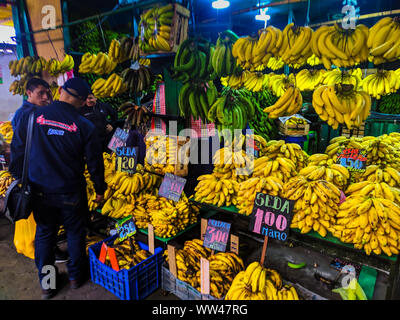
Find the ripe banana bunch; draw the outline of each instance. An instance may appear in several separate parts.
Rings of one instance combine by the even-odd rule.
[[[144,90],[148,90],[153,83],[153,75],[149,68],[143,65],[139,65],[138,69],[127,68],[121,72],[121,77],[126,87],[128,92],[133,93],[140,93]]]
[[[175,173],[175,166],[178,162],[178,151],[179,147],[176,139],[168,136],[152,136],[145,141],[146,145],[145,170],[152,172],[160,174],[165,175],[165,173]]]
[[[214,104],[218,97],[218,91],[212,80],[204,83],[194,83],[188,82],[183,85],[179,93],[178,102],[179,107],[181,115],[190,118],[191,115],[195,120],[201,119],[203,123],[208,123],[208,113],[212,105]]]
[[[295,116],[293,117],[292,117],[287,120],[286,120],[285,124],[290,126],[305,125],[308,123],[307,120],[303,119],[304,118],[299,118]]]
[[[364,140],[368,138],[364,137],[365,138],[352,137],[339,136],[330,140],[325,152],[329,157],[331,159],[336,163],[337,159],[337,155],[340,150],[346,148],[362,149],[364,148],[363,143]]]
[[[171,69],[171,76],[174,80],[181,81],[184,83],[191,81],[196,82],[207,82],[214,79],[216,75],[214,68],[216,67],[218,71],[223,72],[220,70],[232,70],[231,64],[233,67],[235,62],[229,62],[226,57],[222,55],[221,50],[216,52],[220,54],[216,56],[215,46],[203,38],[189,38],[184,40],[178,48],[174,59],[174,63]]]
[[[32,75],[37,75],[41,73],[41,71],[42,71],[46,69],[47,61],[42,57],[34,57],[28,56],[22,58],[18,60],[14,60],[10,61],[8,65],[10,72],[11,76],[15,77],[19,75],[29,74]]]
[[[0,173],[0,197],[4,197],[6,192],[11,184],[15,179],[14,179],[9,171],[5,170],[1,170]]]
[[[293,178],[284,186],[284,197],[291,200],[295,200],[294,213],[290,228],[299,228],[301,233],[307,233],[313,230],[323,237],[326,237],[327,231],[331,231],[336,221],[335,217],[337,212],[341,194],[339,189],[334,184],[324,180],[309,181],[305,176],[301,175]]]
[[[302,69],[301,71],[296,74],[296,84],[300,91],[313,91],[322,84],[325,76],[326,71],[322,69],[320,70],[314,70]]]
[[[282,279],[279,273],[275,270],[263,267],[258,261],[249,264],[246,270],[239,272],[233,281],[225,297],[225,300],[300,300],[296,290],[293,286],[282,284]]]
[[[381,183],[385,183],[391,187],[400,188],[400,172],[396,169],[389,166],[370,165],[366,167],[365,172],[361,174],[358,178],[358,182],[366,181],[371,182]]]
[[[266,66],[267,68],[272,70],[275,71],[280,69],[284,67],[285,63],[280,56],[276,56],[278,57],[271,57],[268,61],[268,62]]]
[[[313,53],[307,60],[307,64],[311,66],[316,66],[322,64],[321,60]]]
[[[400,244],[398,240],[400,237],[400,206],[394,202],[388,199],[354,194],[346,198],[346,201],[342,203],[336,216],[336,224],[333,229],[332,234],[343,242],[348,243],[353,243],[356,249],[364,250],[367,255],[373,254],[380,255],[382,252],[389,256],[393,254],[397,255],[399,252]]]
[[[313,181],[322,179],[332,183],[341,190],[345,190],[348,184],[350,177],[350,173],[347,168],[335,163],[327,154],[312,154],[308,159],[308,166],[299,171],[299,174],[307,178],[308,180]]]
[[[141,15],[139,25],[141,32],[139,39],[139,47],[144,53],[148,53],[158,51],[164,51],[168,52],[172,49],[170,44],[171,32],[171,27],[173,23],[173,19],[175,12],[175,8],[173,4],[169,4],[161,7],[154,7],[148,10]]]
[[[295,164],[290,158],[280,157],[282,156],[274,157],[270,157],[268,154],[255,160],[254,168],[253,177],[260,177],[265,178],[272,177],[278,179],[279,184],[279,188],[274,188],[274,192],[280,192],[281,188],[280,184],[288,182],[288,180],[297,175],[297,169]]]
[[[378,137],[370,137],[363,142],[363,145],[366,150],[367,154],[367,165],[373,165],[371,164],[388,166],[392,167],[396,169],[400,169],[399,162],[400,155],[398,141],[395,137],[386,134]]]
[[[243,87],[244,81],[246,77],[248,74],[237,68],[233,73],[225,77],[221,77],[220,79],[221,83],[224,87],[229,87],[232,89],[239,89]]]
[[[368,53],[367,40],[369,35],[369,31],[368,27],[359,23],[355,29],[344,29],[338,24],[336,23],[332,26],[324,25],[318,28],[313,34],[313,36],[310,42],[312,51],[316,57],[320,59],[326,70],[330,70],[334,64],[337,67],[350,67],[368,60]]]
[[[321,119],[326,122],[336,130],[340,124],[347,127],[349,130],[360,127],[364,121],[368,118],[371,108],[371,97],[364,91],[355,91],[351,85],[338,85],[324,85],[317,88],[314,92],[312,102],[314,109]]]
[[[84,173],[85,178],[86,182],[86,190],[88,203],[88,207],[89,211],[95,211],[99,205],[99,204],[93,201],[96,200],[96,192],[94,186],[94,184],[90,178],[90,175],[86,166]]]
[[[299,66],[306,64],[308,58],[310,58],[312,54],[311,42],[314,32],[310,27],[306,26],[294,26],[294,23],[291,23],[286,26],[282,32],[283,36],[283,44],[280,53],[283,61],[287,64],[295,64]]]
[[[189,200],[183,192],[181,199],[176,203],[171,200],[158,196],[154,199],[147,202],[146,211],[154,228],[154,234],[159,237],[166,238],[170,238],[175,236],[180,232],[186,229],[190,225],[197,222],[197,216],[199,212],[198,208],[194,209],[194,207],[189,204]]]
[[[232,54],[232,46],[239,38],[235,33],[230,30],[227,30],[221,33],[220,33],[215,46],[212,50],[212,56],[211,58],[212,66],[217,77],[223,77],[228,76],[232,74],[236,68],[236,63],[235,59]]]
[[[291,85],[290,85],[286,91],[278,100],[274,105],[264,108],[264,112],[268,113],[269,118],[275,119],[280,117],[293,115],[298,113],[302,109],[303,98],[301,94],[300,89]]]
[[[109,47],[107,55],[113,62],[117,64],[121,63],[127,59],[127,58],[124,54],[124,50],[121,45],[121,42],[117,39],[112,39],[112,40]]]
[[[195,188],[194,201],[201,202],[211,204],[220,207],[224,206],[237,205],[236,196],[239,190],[239,184],[236,180],[222,178],[218,178],[213,174],[208,174],[197,177],[197,179],[199,182]]]
[[[52,76],[57,77],[57,76],[73,69],[75,64],[73,58],[69,55],[67,53],[62,61],[58,61],[57,59],[53,58],[47,61],[45,68],[46,71]]]
[[[101,52],[97,54],[93,54],[87,51],[82,57],[81,62],[79,66],[79,73],[85,74],[88,73],[92,73],[100,75],[107,75],[113,72],[117,66],[118,63],[111,58],[108,54]]]
[[[282,97],[285,92],[287,91],[288,87],[292,85],[293,87],[295,84],[296,78],[293,73],[288,75],[288,76],[284,74],[273,74],[273,73],[268,75],[268,83],[267,88],[272,91],[273,94],[278,97]]]
[[[302,149],[298,144],[294,143],[287,143],[283,140],[270,140],[266,145],[261,151],[261,155],[267,156],[271,159],[283,158],[291,160],[294,164],[297,171],[298,171],[305,167],[308,159],[308,154],[304,151]]]
[[[396,92],[400,87],[399,72],[391,70],[379,70],[375,73],[369,75],[362,80],[362,87],[365,92],[379,100],[382,96],[390,94]]]
[[[131,203],[134,196],[130,195],[124,198],[112,195],[104,204],[102,208],[101,209],[101,213],[102,215],[107,216],[114,219],[120,219],[125,217],[129,214],[127,211],[127,205]]]
[[[260,175],[260,176],[250,178],[239,185],[239,190],[237,196],[237,203],[238,213],[249,217],[252,213],[255,199],[258,192],[265,193],[274,196],[282,196],[284,184],[282,180],[274,176],[264,176]]]
[[[185,241],[183,248],[175,251],[177,271],[178,279],[179,279],[188,283],[194,288],[200,291],[200,270],[201,258],[204,258],[210,261],[209,267],[210,279],[210,295],[218,299],[222,299],[228,291],[233,280],[240,271],[244,270],[243,260],[237,255],[231,252],[219,252],[215,254],[211,254],[211,250],[203,246],[203,242],[199,238]],[[169,261],[168,250],[164,250],[164,255],[167,262]]]
[[[6,143],[10,144],[12,140],[13,134],[13,130],[12,126],[11,121],[6,121],[0,124],[0,133],[3,137],[3,138],[6,142]]]
[[[114,97],[127,91],[128,89],[127,85],[123,82],[125,81],[118,74],[114,73],[106,79],[100,78],[93,83],[91,88],[94,95],[99,98]]]
[[[26,95],[26,87],[29,80],[31,79],[30,75],[24,74],[20,77],[20,80],[14,80],[11,84],[9,88],[9,92],[12,92],[13,95],[17,95],[15,94],[22,95]],[[36,75],[31,78],[39,78],[40,77]]]
[[[367,45],[369,49],[370,59],[375,65],[387,62],[391,62],[397,60],[400,56],[400,26],[398,17],[386,17],[379,20],[375,25],[371,27],[369,31],[369,35],[367,39]]]
[[[141,124],[146,123],[151,119],[151,116],[149,115],[149,111],[146,107],[142,106],[138,106],[132,102],[128,101],[123,104],[122,104],[118,110],[118,111],[122,113],[124,117],[127,117],[125,122],[135,127],[139,127]]]
[[[362,88],[362,83],[363,81],[362,76],[362,72],[360,68],[353,69],[348,71],[341,71],[340,69],[336,68],[325,72],[323,80],[321,84],[328,85],[342,84],[343,85],[347,84],[349,85],[353,85],[353,88],[356,88],[356,90],[361,90]]]
[[[86,254],[88,257],[89,253],[89,248],[93,245],[99,242],[104,241],[104,238],[96,235],[91,236],[87,235],[86,237],[85,244]]]
[[[254,105],[245,97],[227,88],[222,93],[220,97],[216,99],[209,109],[207,117],[209,121],[215,123],[220,134],[225,128],[232,131],[236,129],[245,129],[248,122],[254,117],[255,111]]]
[[[133,243],[132,247],[128,238],[121,243],[117,238],[114,242],[112,246],[115,251],[118,264],[120,269],[130,269],[142,262],[146,264],[145,260],[153,255],[146,250],[140,248],[139,244],[136,241],[134,237],[131,237]],[[105,265],[111,267],[111,263],[108,255],[106,255]]]
[[[400,204],[400,189],[396,187],[393,187],[384,181],[375,180],[374,182],[368,181],[363,181],[354,183],[349,186],[346,191],[346,194],[350,196],[360,196],[370,197],[381,198],[389,200],[397,204]],[[376,174],[380,174],[379,170]]]

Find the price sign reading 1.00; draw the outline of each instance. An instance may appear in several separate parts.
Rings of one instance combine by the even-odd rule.
[[[163,180],[159,190],[159,196],[178,202],[180,198],[187,180],[183,178],[169,173],[166,173]]]

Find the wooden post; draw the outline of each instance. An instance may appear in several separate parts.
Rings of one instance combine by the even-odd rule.
[[[239,237],[235,235],[231,234],[230,239],[230,251],[238,255],[239,255]]]
[[[154,238],[154,226],[153,228],[152,224],[148,224],[148,241],[149,251],[152,255],[153,254],[155,253]]]
[[[202,241],[204,241],[204,236],[206,232],[208,224],[208,220],[203,218],[201,220],[201,232],[200,236]]]
[[[176,279],[177,277],[176,258],[175,255],[175,247],[171,245],[168,245],[167,247],[168,253],[168,257],[169,271],[173,274]]]
[[[267,246],[268,242],[268,236],[265,236],[263,245],[261,257],[260,262],[261,266],[265,265],[264,264],[266,253]]]
[[[200,264],[201,270],[200,268],[201,292],[203,294],[210,294],[210,281],[209,266],[209,262],[207,259],[203,258],[201,258]]]

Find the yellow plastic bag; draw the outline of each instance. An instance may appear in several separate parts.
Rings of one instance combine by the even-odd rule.
[[[34,259],[34,242],[36,230],[36,223],[33,216],[32,212],[31,214],[27,219],[23,219],[19,220],[15,223],[14,244],[18,253],[24,254],[27,258]]]

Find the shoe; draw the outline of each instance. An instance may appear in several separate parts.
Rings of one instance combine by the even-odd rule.
[[[77,280],[71,280],[69,281],[70,285],[70,288],[75,290],[76,289],[80,288],[83,285],[85,281]]]
[[[56,294],[56,290],[52,289],[42,289],[41,299],[44,300],[48,300],[55,296]]]
[[[55,262],[56,264],[68,262],[69,258],[68,252],[63,251],[56,247],[55,254]]]

